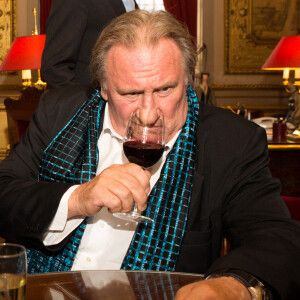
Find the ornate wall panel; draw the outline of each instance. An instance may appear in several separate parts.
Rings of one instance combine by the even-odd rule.
[[[225,0],[225,71],[227,74],[246,73],[259,73],[263,71],[259,70],[282,36],[297,35],[300,33],[300,25],[299,0]]]
[[[16,0],[0,0],[0,65],[16,36]],[[15,86],[8,87],[9,82],[2,79],[1,83],[4,82],[6,83],[0,85],[0,161],[7,155],[8,151],[7,147],[8,143],[7,120],[5,107],[3,103],[4,98],[8,96],[15,96],[19,89],[15,90]],[[17,77],[17,72],[10,72],[6,74],[10,77]],[[5,73],[0,75],[5,78]]]
[[[12,43],[15,37],[16,31],[16,1],[14,0],[0,0],[0,63],[1,63]]]

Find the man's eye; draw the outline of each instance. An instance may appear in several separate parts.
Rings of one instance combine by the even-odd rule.
[[[129,92],[125,94],[128,96],[136,96],[142,93],[140,92]]]
[[[171,88],[169,87],[166,87],[162,88],[162,91],[167,91]]]

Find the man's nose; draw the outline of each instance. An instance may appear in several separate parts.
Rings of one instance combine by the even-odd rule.
[[[152,94],[144,94],[142,98],[141,97],[139,105],[140,111],[140,117],[143,122],[148,125],[155,124],[158,118],[158,107],[156,102]]]
[[[157,107],[156,104],[154,97],[155,96],[151,93],[144,93],[141,98],[140,101],[139,106],[141,109],[150,111],[156,108]]]

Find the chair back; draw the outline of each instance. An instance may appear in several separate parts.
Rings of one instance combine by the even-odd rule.
[[[293,219],[300,221],[300,197],[282,196],[282,197],[288,208]]]
[[[20,138],[25,132],[29,124],[32,115],[36,108],[37,108],[40,97],[43,92],[43,90],[36,89],[35,87],[27,87],[26,89],[21,91],[21,97],[17,100],[8,97],[4,101],[5,106],[7,115],[8,131],[10,147],[19,142]]]

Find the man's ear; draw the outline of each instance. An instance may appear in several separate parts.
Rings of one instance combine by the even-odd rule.
[[[106,101],[108,100],[108,95],[107,90],[106,90],[102,88],[101,90],[101,94],[102,98]]]

